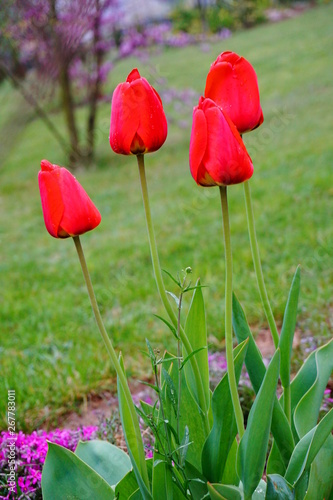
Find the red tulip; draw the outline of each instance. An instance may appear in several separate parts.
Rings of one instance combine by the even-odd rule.
[[[253,173],[253,165],[251,159],[239,134],[234,124],[225,112],[210,99],[206,99],[201,96],[198,106],[194,108],[193,115],[193,120],[190,144],[190,152],[189,156],[191,173],[197,184],[204,186],[227,185],[235,184],[243,182],[250,178]]]
[[[210,70],[207,76],[205,91],[205,96],[216,102],[229,116],[237,128],[240,134],[254,129],[261,125],[264,119],[260,104],[260,100],[257,77],[252,65],[245,59],[232,52],[223,52],[211,66]]]
[[[131,154],[141,154],[158,150],[166,140],[167,132],[167,123],[163,108],[161,99],[157,92],[148,82],[145,78],[141,77],[137,69],[133,69],[127,78],[126,82],[119,84],[113,93],[111,109],[110,140],[111,148],[117,153],[128,155]]]
[[[85,191],[76,179],[66,168],[55,165],[46,160],[41,160],[41,170],[38,175],[38,179],[44,219],[47,230],[54,238],[66,238],[80,235],[98,226],[101,220],[101,215]]]

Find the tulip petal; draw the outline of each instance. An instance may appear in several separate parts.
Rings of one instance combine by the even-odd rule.
[[[60,168],[59,185],[62,195],[63,201],[65,208],[59,229],[59,237],[61,237],[61,230],[71,236],[82,234],[96,227],[101,222],[101,215],[83,188],[71,173],[66,168]]]
[[[245,59],[234,53],[226,52],[221,54],[213,64],[207,76],[205,92],[205,97],[211,99],[227,113],[236,126],[240,134],[260,126],[263,121],[263,115],[260,103],[260,99],[257,78],[256,74],[251,64]]]
[[[196,107],[193,112],[193,118],[189,152],[189,156],[190,170],[192,175],[194,179],[198,184],[202,184],[202,181],[205,175],[201,168],[201,163],[205,153],[207,144],[207,125],[206,118],[204,112]]]
[[[110,144],[112,148],[116,153],[125,154],[139,154],[155,151],[160,148],[165,141],[167,134],[167,123],[163,108],[161,99],[156,91],[145,78],[141,77],[137,69],[134,69],[128,76],[126,82],[118,85],[113,94],[111,110],[110,139]]]
[[[64,212],[64,206],[61,191],[59,185],[59,171],[51,171],[41,170],[38,175],[38,180],[45,225],[51,236],[58,237],[59,226]]]
[[[229,185],[243,182],[251,177],[253,173],[253,165],[242,140],[236,128],[228,116],[216,106],[210,107],[206,110],[207,128],[208,137],[207,146],[203,162],[208,173],[217,185]]]

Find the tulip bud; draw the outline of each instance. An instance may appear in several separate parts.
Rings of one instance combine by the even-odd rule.
[[[38,179],[45,225],[48,231],[54,238],[64,238],[78,236],[98,226],[101,220],[101,215],[85,191],[76,179],[66,168],[55,165],[46,160],[41,160],[41,170],[38,175]]]
[[[243,133],[254,129],[261,125],[264,119],[261,107],[257,77],[253,67],[247,60],[232,52],[223,52],[211,66],[210,70],[207,76],[205,91],[205,97],[211,99],[225,111],[238,129],[239,133]]]
[[[210,99],[206,99],[201,96],[198,106],[194,108],[189,157],[191,173],[196,183],[203,186],[228,185],[240,183],[249,179],[253,173],[253,165],[251,159],[239,134],[234,124],[225,112]]]
[[[167,133],[167,123],[163,108],[161,99],[156,91],[145,78],[141,77],[137,69],[133,69],[127,78],[126,82],[119,84],[114,91],[112,99],[111,110],[110,137],[109,137],[111,148],[117,153],[128,155],[131,154],[141,154],[156,151],[162,146],[166,139]]]

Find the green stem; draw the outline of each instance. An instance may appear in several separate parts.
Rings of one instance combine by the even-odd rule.
[[[261,263],[258,244],[256,234],[251,195],[249,180],[244,183],[244,191],[246,204],[246,208],[248,227],[251,248],[253,261],[260,295],[265,314],[270,328],[275,347],[277,349],[279,342],[279,336],[269,300],[264,280]]]
[[[148,236],[154,274],[157,286],[162,302],[169,317],[175,328],[178,326],[178,321],[169,301],[166,293],[161,270],[159,260],[152,219],[149,202],[148,190],[145,172],[144,159],[144,155],[137,155],[137,156],[142,194],[147,226]],[[204,411],[207,406],[203,385],[196,357],[192,356],[189,361],[191,365],[196,382],[199,404],[201,410],[200,414],[202,418],[206,435],[207,437],[210,431],[207,415]],[[190,354],[193,350],[184,330],[180,325],[180,338],[188,354]]]
[[[128,386],[126,377],[121,367],[114,349],[105,328],[99,309],[93,288],[79,236],[72,237],[73,238],[78,255],[88,292],[91,304],[96,321],[100,332],[113,365],[124,393],[127,405],[131,413],[131,417],[134,425],[137,443],[142,443],[142,439],[138,420],[135,408],[130,391]],[[140,463],[136,465],[140,466],[140,473],[149,491],[150,488],[143,446],[138,446]]]
[[[232,257],[230,231],[229,216],[227,194],[227,186],[220,186],[220,191],[222,210],[225,253],[225,266],[226,270],[225,287],[225,336],[226,350],[227,370],[230,390],[237,426],[239,437],[242,438],[244,431],[244,420],[238,394],[233,355],[232,321]]]
[[[290,425],[291,421],[291,394],[290,385],[287,386],[283,388],[283,392],[284,400],[283,398],[284,404],[284,411]]]

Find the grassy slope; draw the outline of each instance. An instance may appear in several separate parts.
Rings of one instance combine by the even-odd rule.
[[[190,87],[201,93],[210,64],[222,50],[234,50],[249,59],[257,71],[265,119],[264,125],[244,138],[255,165],[255,173],[251,183],[264,271],[275,314],[281,320],[291,277],[298,262],[303,268],[300,320],[302,329],[321,336],[331,329],[329,307],[332,303],[333,274],[332,267],[333,237],[331,223],[333,184],[332,105],[332,4],[309,12],[296,19],[243,32],[203,50],[199,47],[167,50],[145,63],[131,60],[123,61],[112,74],[109,91],[136,65],[151,82],[160,90],[165,86]],[[1,245],[0,268],[0,313],[1,413],[5,427],[5,390],[17,389],[18,428],[35,427],[41,422],[37,417],[41,412],[49,418],[101,383],[107,385],[112,373],[94,323],[72,241],[51,240],[44,228],[36,179],[41,157],[62,165],[66,160],[48,131],[39,120],[32,120],[23,128],[18,118],[27,119],[19,95],[4,85],[0,89],[0,113],[1,149],[6,158],[0,169],[0,225]],[[116,345],[123,351],[129,370],[142,372],[140,349],[144,349],[144,337],[148,336],[155,345],[170,346],[171,340],[165,329],[151,314],[162,312],[152,275],[135,158],[114,156],[108,145],[109,104],[100,106],[98,130],[98,168],[76,174],[102,212],[103,220],[100,228],[82,238],[97,295],[107,327]],[[171,124],[167,141],[162,150],[146,158],[148,180],[162,266],[173,273],[189,265],[193,267],[193,275],[209,286],[205,291],[209,333],[220,340],[223,336],[224,266],[219,199],[217,190],[196,188],[188,170],[188,148],[191,123],[190,105],[186,111],[188,125],[184,130]],[[253,274],[245,220],[242,186],[235,186],[230,191],[231,219],[234,256],[234,288],[244,305],[251,323],[258,327],[265,324]],[[176,119],[179,112],[167,106],[169,115]],[[52,115],[56,124],[62,128],[61,115]]]

